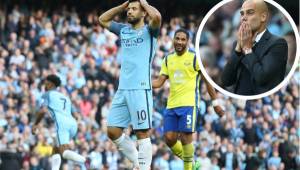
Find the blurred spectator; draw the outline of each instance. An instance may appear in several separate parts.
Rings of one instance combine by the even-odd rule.
[[[181,159],[175,156],[173,160],[170,161],[170,169],[173,170],[180,170],[184,169],[184,165]]]
[[[280,169],[281,165],[282,167],[281,161],[281,157],[280,159],[278,151],[273,151],[272,155],[273,156],[269,158],[268,161],[268,166],[269,168],[274,167],[277,169]]]
[[[223,168],[224,166],[226,170],[233,170],[237,168],[238,167],[238,163],[237,156],[234,152],[234,148],[232,147],[235,147],[231,144],[228,144],[227,146],[227,150],[226,152],[222,154],[221,159],[221,163]]]
[[[266,164],[265,160],[267,155],[266,156],[266,151],[262,149],[258,151],[258,153],[251,156],[248,160],[246,164],[245,170],[262,170],[266,169]]]
[[[167,151],[165,150],[161,152],[161,155],[156,158],[153,163],[154,165],[154,169],[157,170],[168,170],[170,169],[168,159],[169,161],[170,153]]]
[[[257,137],[256,130],[253,123],[253,119],[252,116],[248,115],[245,121],[245,125],[244,123],[242,130],[244,134],[244,138],[243,138],[246,144],[253,145],[253,146],[255,145],[257,141]]]

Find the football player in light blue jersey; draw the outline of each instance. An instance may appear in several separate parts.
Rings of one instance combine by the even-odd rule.
[[[151,66],[155,51],[156,45],[161,23],[161,16],[158,10],[148,4],[146,0],[129,0],[122,4],[109,10],[101,15],[99,19],[101,26],[109,30],[119,36],[121,44],[121,47],[119,51],[119,56],[121,56],[121,68],[119,86],[112,102],[112,106],[108,118],[108,137],[117,145],[119,149],[128,159],[132,161],[136,169],[149,170],[151,165],[152,157],[152,147],[149,135],[149,129],[151,128],[152,108],[153,102],[152,98],[151,71]],[[137,141],[139,150],[138,151],[132,140],[123,133],[123,129],[128,127],[131,123],[138,139]],[[127,12],[127,16],[128,24],[123,24],[112,21],[116,16],[125,11]],[[145,24],[144,18],[149,15],[149,24]]]
[[[56,90],[56,88],[60,86],[61,82],[59,78],[55,75],[50,75],[46,77],[44,84],[46,92],[42,97],[41,106],[37,113],[37,117],[35,122],[32,128],[32,133],[37,135],[38,131],[38,125],[46,113],[49,112],[51,116],[55,123],[56,131],[57,145],[53,149],[53,154],[51,160],[52,170],[59,170],[61,162],[61,156],[65,159],[72,160],[78,162],[82,164],[87,160],[82,156],[73,151],[69,150],[69,143],[72,138],[76,135],[77,131],[77,121],[73,118],[72,113],[77,114],[74,112],[72,112],[72,105],[71,101],[68,97]]]

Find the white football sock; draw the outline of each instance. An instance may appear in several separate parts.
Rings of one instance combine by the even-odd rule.
[[[138,156],[140,168],[142,170],[150,170],[151,163],[152,159],[152,146],[150,138],[146,138],[144,139],[140,139],[136,142],[138,142],[138,151],[139,149]]]
[[[54,154],[53,156],[52,154],[51,161],[51,168],[52,166],[51,170],[59,170],[61,163],[61,156],[58,154]]]
[[[73,151],[69,150],[65,150],[63,153],[63,158],[70,160],[72,160],[80,163],[84,163],[86,160],[87,159],[77,153]]]
[[[119,151],[123,153],[134,165],[134,167],[138,167],[139,166],[138,159],[138,153],[137,148],[136,148],[134,143],[129,137],[124,134],[122,134],[119,138],[113,141],[117,146]]]

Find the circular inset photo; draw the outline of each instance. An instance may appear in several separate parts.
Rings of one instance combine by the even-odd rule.
[[[241,99],[256,99],[267,96],[277,91],[282,87],[286,85],[297,67],[299,56],[299,34],[296,26],[293,20],[286,10],[274,1],[270,0],[248,0],[244,1],[234,0],[226,0],[220,2],[209,11],[202,21],[198,30],[196,40],[196,52],[202,73],[209,82],[219,91],[228,96]]]

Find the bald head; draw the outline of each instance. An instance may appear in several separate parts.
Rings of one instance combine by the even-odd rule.
[[[248,6],[246,7],[251,6],[255,7],[253,8],[255,9],[259,12],[263,12],[261,13],[265,12],[268,13],[268,7],[265,1],[263,0],[246,0],[243,4],[242,9],[245,5],[245,7]]]
[[[265,1],[263,0],[245,0],[243,4],[240,11],[241,15],[241,22],[245,22],[249,24],[254,32],[260,30],[264,30],[266,27],[269,13],[268,11],[268,7]]]

